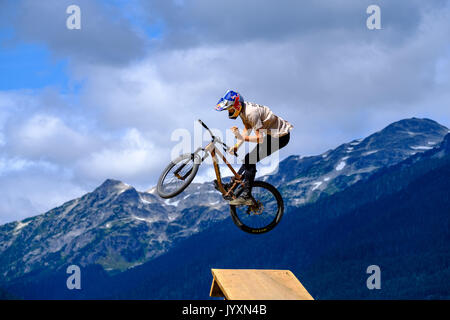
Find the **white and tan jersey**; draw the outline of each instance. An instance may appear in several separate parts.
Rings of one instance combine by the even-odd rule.
[[[239,117],[240,116],[245,126],[251,128],[256,131],[261,129],[273,137],[276,138],[286,135],[294,127],[289,122],[276,115],[266,106],[246,101],[244,107],[240,113]]]

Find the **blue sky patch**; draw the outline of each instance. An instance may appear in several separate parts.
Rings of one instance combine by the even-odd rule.
[[[58,86],[63,90],[67,89],[68,83],[68,77],[67,72],[68,60],[55,60],[51,57],[51,53],[45,46],[36,44],[22,43],[12,46],[3,45],[1,39],[6,40],[9,36],[4,33],[0,37],[0,75],[0,90],[29,89],[33,89],[42,88],[48,86]]]

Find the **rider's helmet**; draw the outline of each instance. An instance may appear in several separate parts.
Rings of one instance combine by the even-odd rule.
[[[237,92],[230,90],[228,90],[224,96],[219,100],[215,108],[218,111],[228,110],[228,115],[230,119],[236,119],[240,113],[242,109],[244,101],[243,97]]]

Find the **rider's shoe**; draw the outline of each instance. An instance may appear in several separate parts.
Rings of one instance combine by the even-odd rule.
[[[251,195],[250,188],[244,188],[244,189],[238,198],[234,199],[229,202],[230,205],[235,205],[237,206],[242,205],[246,205],[248,206],[253,205],[253,201]]]

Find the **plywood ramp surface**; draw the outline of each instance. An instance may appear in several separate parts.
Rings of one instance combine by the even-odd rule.
[[[274,270],[252,269],[211,269],[213,278],[210,294],[211,297],[223,297],[229,300],[313,300],[312,297],[290,270]]]

